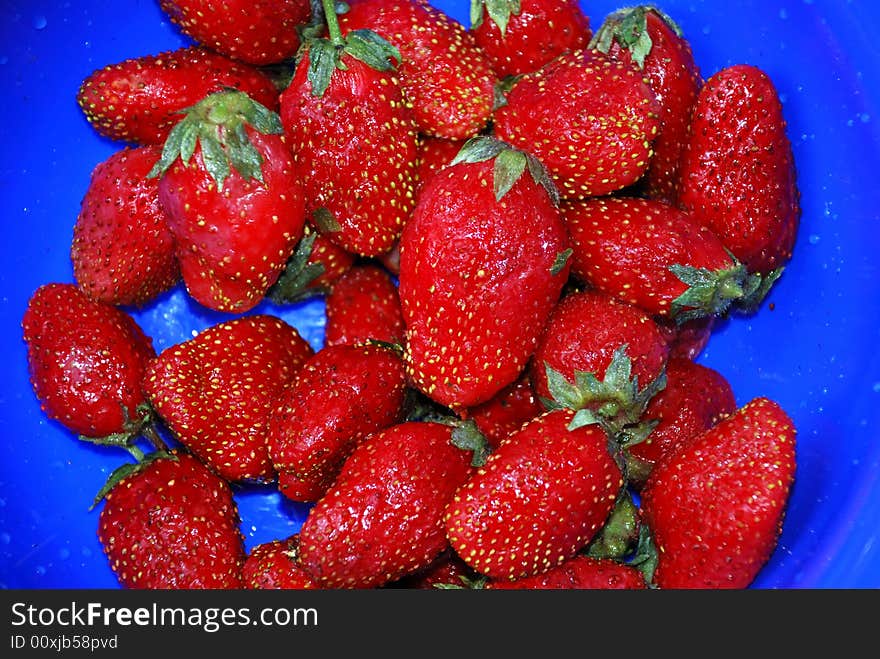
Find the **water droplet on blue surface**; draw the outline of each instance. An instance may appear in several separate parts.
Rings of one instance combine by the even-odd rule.
[[[11,543],[11,535],[6,532],[2,532],[4,533],[0,533],[0,543],[7,545]]]
[[[788,17],[787,9],[783,8],[779,10],[779,18],[783,20],[787,19]]]
[[[872,388],[875,393],[880,393],[880,382],[875,382]]]
[[[40,565],[35,568],[35,573],[39,576],[44,576],[47,572],[46,568],[44,566]]]
[[[820,236],[816,234],[810,234],[808,238],[808,240],[811,245],[815,245],[819,243],[820,241]]]
[[[63,560],[67,560],[70,556],[71,552],[68,548],[64,547],[59,550],[59,557]]]
[[[46,28],[48,23],[46,16],[38,15],[33,18],[32,24],[34,28],[38,30],[42,30]]]

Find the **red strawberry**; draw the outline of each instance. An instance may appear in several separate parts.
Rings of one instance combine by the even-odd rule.
[[[689,141],[682,157],[680,205],[715,232],[726,246],[752,272],[767,274],[785,265],[791,255],[797,231],[800,211],[795,168],[781,103],[774,85],[766,73],[752,66],[738,65],[723,69],[711,77],[700,92],[694,110]]]
[[[292,472],[280,472],[278,476],[278,491],[289,500],[300,503],[305,502],[314,502],[321,498],[331,485],[336,474],[331,472],[327,473],[316,472],[305,479]]]
[[[426,568],[404,577],[391,585],[396,588],[417,589],[447,589],[466,588],[470,583],[478,581],[480,577],[476,572],[451,550],[447,549]]]
[[[671,320],[667,317],[655,317],[658,327],[666,338],[669,346],[669,358],[696,359],[707,345],[715,326],[716,316],[704,316],[679,323]]]
[[[349,270],[354,265],[356,257],[334,243],[324,235],[318,232],[307,223],[304,226],[304,234],[275,283],[267,292],[267,297],[277,304],[291,304],[317,295],[326,294],[333,283]]]
[[[269,454],[278,472],[292,472],[300,482],[329,485],[357,444],[367,436],[399,421],[404,400],[405,378],[402,360],[393,352],[383,347],[369,345],[363,346],[338,345],[325,347],[307,361],[289,387],[280,395],[269,418],[268,439]],[[288,489],[284,495],[294,499],[294,490]]]
[[[643,589],[647,587],[642,573],[633,567],[616,561],[605,559],[598,559],[583,555],[578,555],[562,563],[556,567],[544,573],[512,581],[490,581],[484,588],[505,590],[524,589],[589,589],[616,590]]]
[[[158,181],[145,177],[161,154],[160,149],[154,145],[118,151],[95,167],[74,227],[71,254],[74,274],[78,287],[93,299],[112,305],[143,305],[175,285],[180,278],[173,237],[167,225],[167,217],[159,202]]]
[[[168,215],[168,223],[174,235],[184,282],[189,293],[196,301],[210,309],[242,313],[256,307],[280,275],[302,234],[305,217],[303,192],[298,171],[282,136],[283,129],[277,115],[240,92],[226,91],[210,95],[191,108],[166,141],[162,157],[149,175],[162,175],[159,185],[161,203]]]
[[[424,136],[420,139],[417,157],[417,180],[416,195],[420,191],[424,184],[433,174],[449,165],[465,144],[465,140],[439,138],[439,137]]]
[[[584,415],[593,414],[615,431],[637,422],[648,401],[664,384],[663,372],[668,354],[668,344],[654,321],[638,308],[596,291],[570,293],[558,304],[546,325],[531,365],[531,379],[536,392],[547,404],[585,411]]]
[[[702,79],[690,46],[675,22],[658,8],[646,4],[616,11],[607,18],[594,37],[590,45],[598,50],[626,63],[635,63],[644,73],[659,102],[659,118],[661,126],[653,145],[654,154],[643,182],[647,196],[673,204],[676,200],[679,183],[679,171],[682,151],[686,144],[692,109],[702,84]]]
[[[777,543],[795,473],[795,427],[778,404],[765,398],[757,398],[656,465],[642,493],[641,503],[645,521],[652,530],[658,558],[653,580],[659,588],[746,588],[768,560]]]
[[[99,517],[98,536],[112,568],[122,586],[131,589],[236,589],[242,586],[241,571],[245,555],[237,507],[228,484],[188,453],[178,453],[172,456],[158,454],[138,465],[129,464],[112,475],[104,506]]]
[[[349,11],[340,17],[340,24],[344,33],[365,29],[373,30],[399,49],[401,60],[399,71],[406,98],[411,102],[417,126],[425,134],[444,138],[463,139],[476,135],[489,121],[492,112],[496,79],[488,59],[476,45],[471,34],[461,24],[423,0],[351,0]]]
[[[480,431],[492,447],[496,447],[501,442],[527,422],[539,416],[545,411],[536,397],[527,370],[519,379],[499,392],[491,399],[467,411],[467,417],[474,421]]]
[[[227,88],[239,89],[261,104],[273,109],[277,107],[278,92],[270,79],[257,69],[201,48],[191,47],[159,54],[128,59],[93,72],[85,80],[78,91],[77,100],[87,119],[99,133],[112,139],[143,144],[161,144],[181,117],[176,113],[193,105],[209,94]]]
[[[471,30],[477,44],[489,59],[496,74],[501,78],[534,72],[563,53],[584,49],[588,45],[591,35],[589,19],[577,0],[471,0]]]
[[[142,383],[155,409],[180,441],[221,475],[229,481],[249,480],[266,481],[274,477],[266,442],[267,424],[278,397],[314,351],[292,326],[277,318],[264,315],[253,315],[222,322],[201,332],[194,338],[166,349],[150,364]]]
[[[494,131],[498,138],[535,155],[550,172],[564,199],[575,199],[607,194],[635,183],[646,171],[653,153],[651,146],[659,127],[659,106],[653,93],[636,67],[613,60],[597,51],[577,51],[558,58],[538,71],[521,77],[507,94],[506,103],[496,111]]]
[[[357,33],[344,39],[340,36],[335,15],[328,15],[328,24],[332,24],[330,40],[310,39],[290,84],[281,96],[281,116],[291,151],[300,167],[307,200],[307,211],[315,227],[335,243],[349,252],[365,256],[376,256],[391,249],[412,209],[417,135],[410,111],[397,78],[388,60],[398,53],[375,35]],[[372,55],[364,56],[364,48]]]
[[[693,437],[709,429],[736,410],[736,401],[730,385],[723,375],[711,368],[695,363],[689,359],[669,358],[666,369],[666,386],[651,399],[642,415],[645,420],[657,423],[645,440],[628,448],[628,454],[635,460],[629,460],[629,483],[642,482],[656,463],[665,456],[673,453]]]
[[[446,528],[451,547],[476,571],[492,579],[515,580],[545,572],[571,558],[590,541],[606,520],[624,483],[620,470],[608,450],[608,438],[603,430],[593,424],[570,429],[575,413],[570,410],[553,410],[537,418],[509,437],[490,454],[485,464],[457,491],[446,512]]]
[[[397,287],[385,271],[374,265],[365,264],[354,267],[335,281],[325,301],[326,309],[325,345],[357,344],[372,340],[401,345],[404,341],[404,327]]]
[[[700,317],[726,315],[729,310],[753,311],[776,280],[776,276],[750,275],[744,265],[731,256],[715,233],[678,209],[658,201],[632,198],[601,198],[567,203],[561,209],[572,241],[572,272],[594,288],[637,306],[652,315],[670,316],[679,322]]]
[[[408,372],[414,385],[434,400],[453,409],[480,405],[517,379],[537,345],[539,336],[568,276],[568,239],[555,202],[555,190],[535,158],[490,138],[476,138],[457,158],[455,164],[437,173],[423,188],[415,211],[401,238],[400,295],[407,335],[406,357]]]
[[[248,554],[242,568],[242,575],[245,588],[252,589],[299,590],[316,588],[317,586],[310,576],[298,563],[299,536],[296,534],[284,540],[277,540],[257,545]]]
[[[396,276],[399,275],[400,269],[400,262],[399,239],[389,251],[378,256],[379,262],[391,273]]]
[[[303,524],[300,535],[300,562],[324,588],[368,588],[380,586],[429,566],[448,546],[443,521],[443,513],[454,492],[471,474],[471,454],[453,445],[451,428],[443,424],[423,422],[406,422],[372,435],[357,447],[347,461],[332,488],[311,510]]]
[[[22,320],[23,336],[27,349],[27,360],[33,389],[45,414],[75,433],[92,438],[133,431],[142,416],[141,407],[147,402],[139,384],[149,361],[155,354],[152,342],[130,316],[114,307],[92,300],[72,284],[53,283],[40,286],[30,298]]]
[[[182,32],[202,44],[228,56],[256,65],[265,65],[279,62],[294,56],[300,43],[297,28],[308,21],[310,14],[310,4],[308,0],[225,0],[220,4],[206,0],[160,0],[161,7]]]

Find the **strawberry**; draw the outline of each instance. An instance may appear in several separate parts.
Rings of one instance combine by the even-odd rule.
[[[591,41],[590,46],[625,63],[634,63],[643,72],[658,100],[660,128],[653,145],[654,154],[642,184],[646,196],[675,204],[678,189],[681,154],[686,144],[692,109],[702,84],[702,78],[691,49],[680,28],[672,19],[658,8],[646,4],[617,11],[607,17]]]
[[[493,69],[500,79],[534,72],[563,53],[584,49],[591,39],[590,21],[577,0],[471,0],[471,31],[477,44],[490,60]]]
[[[294,56],[300,43],[297,28],[308,21],[310,13],[309,0],[226,0],[220,4],[206,0],[160,0],[161,8],[182,32],[201,44],[230,57],[256,65],[266,65],[279,62]]]
[[[295,534],[284,540],[277,540],[257,545],[248,553],[242,568],[242,576],[245,588],[252,589],[298,590],[313,589],[317,587],[310,575],[298,564],[299,535]]]
[[[316,472],[304,478],[293,472],[282,472],[278,473],[278,490],[286,498],[297,503],[314,502],[321,498],[332,484],[335,472],[322,473]]]
[[[524,424],[542,414],[544,410],[534,393],[527,369],[515,382],[501,390],[491,399],[467,411],[467,417],[473,420],[479,430],[493,448]]]
[[[406,363],[413,385],[440,404],[456,409],[477,406],[517,379],[537,345],[539,335],[568,277],[568,239],[555,202],[555,189],[540,164],[533,157],[490,138],[475,138],[457,157],[454,164],[437,173],[423,188],[416,208],[401,237],[400,296],[406,330]]]
[[[229,485],[190,454],[179,452],[175,454],[153,454],[138,465],[129,463],[113,473],[106,487],[105,504],[99,515],[98,538],[122,587],[132,589],[234,589],[242,587],[241,572],[245,555],[238,511]]]
[[[515,580],[545,572],[571,558],[590,541],[606,520],[624,483],[620,469],[608,449],[608,439],[604,431],[594,424],[571,429],[575,413],[570,410],[553,410],[528,423],[502,443],[490,454],[485,464],[458,489],[444,514],[450,546],[475,570],[491,579]]]
[[[658,327],[666,338],[669,346],[669,358],[681,358],[694,360],[699,356],[708,343],[716,324],[716,317],[711,315],[684,321],[680,323],[672,320],[667,317],[654,317]]]
[[[790,259],[798,227],[800,211],[795,168],[781,103],[774,85],[765,72],[750,65],[734,65],[721,70],[707,80],[698,97],[694,108],[689,140],[682,156],[680,206],[714,231],[729,250],[753,272],[767,275],[780,268]]]
[[[387,271],[395,276],[399,276],[400,268],[400,259],[399,240],[394,243],[394,244],[390,250],[378,256],[378,261],[384,266]]]
[[[189,294],[199,303],[210,309],[240,313],[248,311],[258,304],[280,275],[303,232],[305,203],[299,173],[281,134],[283,130],[278,116],[240,91],[225,91],[210,95],[191,108],[170,134],[163,150],[162,157],[148,175],[161,177],[159,184],[160,201],[168,216],[168,224],[175,238],[183,279]]]
[[[657,563],[652,580],[659,588],[744,588],[751,584],[772,553],[778,540],[796,467],[795,429],[791,420],[777,402],[757,397],[709,430],[692,439],[685,446],[657,464],[642,492],[641,504],[645,521],[651,529],[657,550]]]
[[[669,358],[666,368],[666,386],[651,399],[642,415],[647,421],[656,423],[646,440],[628,447],[629,483],[643,483],[654,464],[665,456],[673,453],[690,439],[709,429],[736,410],[736,401],[730,385],[721,373],[709,367],[681,358]]]
[[[179,112],[193,105],[209,94],[227,88],[239,89],[261,104],[273,109],[277,107],[278,93],[271,80],[256,68],[198,47],[190,47],[154,55],[131,58],[95,71],[84,80],[77,94],[77,100],[88,121],[99,133],[111,139],[142,144],[162,144],[175,124],[179,121]]]
[[[487,125],[492,113],[496,78],[487,59],[465,27],[424,0],[351,0],[348,12],[339,17],[343,33],[364,29],[373,30],[398,48],[401,58],[399,73],[406,98],[411,102],[416,123],[420,132],[437,137],[464,139],[475,135]]]
[[[307,200],[307,212],[315,227],[329,239],[349,252],[364,256],[376,256],[391,249],[412,209],[417,135],[411,114],[390,61],[400,54],[392,46],[370,31],[359,31],[344,38],[340,34],[335,12],[326,15],[331,39],[309,39],[289,85],[280,98],[282,121],[291,151],[300,167]]]
[[[222,322],[204,330],[191,339],[162,351],[150,364],[143,377],[143,387],[155,409],[179,440],[228,481],[267,481],[275,477],[266,444],[267,423],[278,397],[314,351],[292,326],[277,318],[265,315],[253,315]]]
[[[453,445],[451,428],[444,424],[425,422],[404,422],[372,435],[357,447],[345,463],[333,486],[312,508],[302,525],[300,536],[300,562],[323,588],[369,588],[381,586],[429,566],[448,547],[443,520],[443,513],[454,492],[468,477],[472,470],[470,453]]]
[[[417,170],[416,177],[417,181],[416,194],[420,191],[424,184],[433,174],[449,165],[457,155],[465,143],[463,139],[449,139],[427,136],[423,136],[419,142],[417,157]]]
[[[585,555],[577,555],[544,573],[511,581],[489,581],[484,588],[505,590],[526,589],[539,590],[583,589],[622,590],[643,589],[647,587],[642,573],[633,567],[613,560],[593,558]]]
[[[142,306],[175,285],[180,280],[180,272],[175,253],[174,239],[167,224],[167,217],[159,201],[158,182],[145,177],[161,154],[156,145],[119,150],[95,167],[74,226],[71,259],[77,286],[91,298],[112,305]]]
[[[765,277],[748,272],[745,266],[729,253],[715,233],[678,209],[659,201],[630,198],[601,198],[567,203],[562,210],[571,239],[572,252],[572,272],[595,289],[628,302],[652,315],[669,316],[679,322],[707,316],[722,316],[733,310],[753,312],[779,275]]]
[[[404,343],[404,326],[397,287],[385,271],[376,265],[356,265],[334,282],[325,300],[326,314],[325,345],[358,344],[373,340],[400,345]]]
[[[343,275],[354,265],[356,257],[334,243],[324,235],[318,232],[306,222],[303,236],[275,283],[267,292],[267,297],[278,305],[290,304],[319,295],[326,294],[333,282]]]
[[[596,291],[571,292],[556,307],[547,323],[531,364],[531,377],[536,393],[549,408],[564,407],[582,411],[581,418],[602,422],[610,431],[618,432],[638,421],[648,402],[665,384],[664,369],[668,356],[668,344],[654,321],[638,308]]]
[[[659,107],[653,92],[635,67],[612,59],[597,51],[583,50],[561,56],[538,71],[525,75],[517,81],[506,95],[506,103],[495,112],[494,134],[500,139],[537,157],[549,171],[564,199],[575,199],[608,194],[635,183],[646,171],[653,153],[651,146],[659,127]]]
[[[71,431],[88,438],[101,438],[118,434],[127,435],[137,431],[145,413],[143,407],[147,401],[140,384],[141,377],[155,353],[152,342],[129,315],[113,306],[92,300],[72,284],[51,283],[40,286],[30,297],[22,322],[23,336],[27,350],[27,360],[32,387],[44,413]]]
[[[292,472],[298,481],[329,485],[357,444],[367,436],[399,421],[404,400],[405,378],[402,360],[392,351],[380,346],[335,345],[324,347],[306,362],[292,383],[278,398],[269,417],[267,442],[272,463],[279,472]],[[289,483],[285,496],[295,498]]]
[[[412,574],[407,575],[390,586],[397,588],[414,589],[444,589],[463,588],[472,583],[480,580],[480,576],[456,554],[448,548],[442,553],[427,567]]]

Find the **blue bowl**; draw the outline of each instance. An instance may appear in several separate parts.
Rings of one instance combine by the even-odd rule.
[[[873,435],[880,423],[880,292],[875,240],[879,206],[864,182],[880,171],[880,58],[875,36],[880,30],[880,5],[869,1],[840,3],[832,0],[742,1],[734,12],[726,1],[666,0],[659,3],[683,28],[705,77],[734,63],[750,63],[767,71],[782,96],[798,168],[803,210],[802,222],[792,262],[757,316],[732,318],[717,330],[700,360],[727,376],[741,405],[757,395],[775,399],[792,415],[799,432],[797,476],[778,549],[753,585],[758,588],[871,588],[880,586],[880,443]],[[0,435],[5,456],[0,461],[0,585],[11,588],[118,588],[96,537],[97,511],[87,511],[92,497],[124,456],[89,447],[42,414],[29,383],[20,323],[28,298],[42,283],[74,281],[69,256],[73,225],[93,167],[122,146],[99,137],[86,122],[74,99],[81,81],[97,68],[132,57],[173,49],[189,43],[164,16],[154,0],[56,2],[51,0],[11,0],[0,5],[0,85],[5,111],[0,130],[3,235],[0,239],[0,340],[9,358],[0,386]],[[134,315],[160,351],[227,317],[197,306],[179,287]],[[308,510],[265,488],[242,488],[237,493],[247,547],[296,532]],[[258,307],[293,324],[317,349],[323,342],[323,302],[319,299],[290,308]],[[594,29],[619,4],[608,0],[591,0],[586,4]],[[467,25],[468,0],[436,0],[435,4]]]

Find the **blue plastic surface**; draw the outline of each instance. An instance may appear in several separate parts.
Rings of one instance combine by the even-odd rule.
[[[763,68],[775,82],[783,99],[798,168],[804,213],[793,260],[761,311],[751,318],[734,317],[717,330],[700,360],[726,375],[741,405],[759,394],[776,399],[791,414],[799,431],[797,476],[778,549],[753,586],[760,588],[880,588],[880,466],[880,295],[876,240],[880,207],[872,193],[880,164],[880,6],[873,1],[839,2],[831,0],[747,1],[735,3],[667,0],[657,3],[681,24],[705,77],[732,63],[749,63]],[[87,446],[42,415],[29,383],[20,323],[29,295],[44,282],[73,281],[69,255],[72,228],[93,167],[122,146],[96,136],[74,101],[79,84],[93,70],[129,57],[160,52],[188,43],[164,17],[155,0],[98,1],[6,0],[0,4],[0,87],[5,115],[0,123],[0,349],[7,355],[0,384],[0,586],[15,588],[114,588],[118,586],[96,539],[97,511],[88,512],[89,503],[110,472],[126,455]],[[180,288],[134,315],[160,351],[227,317],[200,309]],[[249,488],[237,493],[247,546],[289,535],[299,527],[307,508],[291,504],[269,489]],[[323,342],[321,300],[291,308],[259,307],[294,324],[316,348]],[[585,4],[594,29],[618,2],[591,0]],[[468,0],[436,0],[435,4],[466,24]]]

